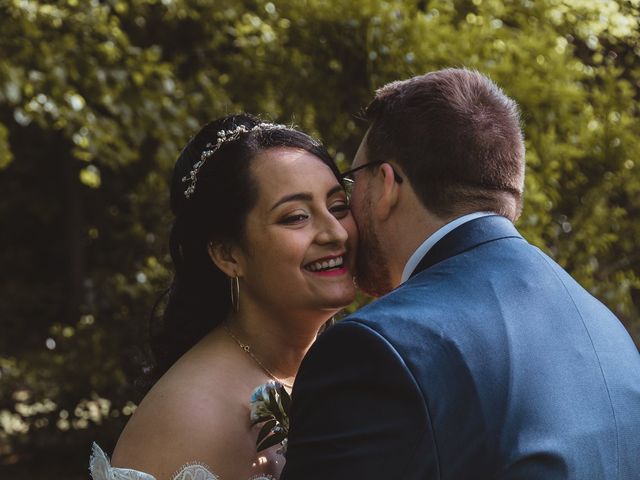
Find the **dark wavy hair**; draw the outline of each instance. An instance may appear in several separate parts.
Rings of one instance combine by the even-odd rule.
[[[301,149],[311,153],[328,166],[339,179],[339,172],[332,158],[323,145],[308,135],[292,128],[267,129],[241,134],[237,140],[226,142],[206,161],[198,173],[195,191],[188,199],[184,194],[186,187],[183,178],[189,175],[209,143],[216,143],[218,131],[231,130],[243,124],[249,129],[263,121],[248,114],[226,116],[206,124],[187,144],[177,159],[171,182],[170,201],[175,220],[171,230],[169,245],[174,271],[173,279],[170,287],[163,297],[166,305],[161,316],[153,314],[150,331],[150,348],[153,359],[146,384],[152,383],[168,370],[173,363],[217,325],[225,319],[231,307],[229,279],[211,260],[208,253],[208,244],[212,241],[226,243],[243,242],[247,215],[255,205],[258,197],[257,182],[252,177],[250,167],[253,159],[260,153],[270,148],[283,147]]]

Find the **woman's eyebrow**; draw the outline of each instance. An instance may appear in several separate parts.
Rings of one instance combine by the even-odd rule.
[[[271,210],[273,210],[281,204],[293,201],[311,201],[313,198],[310,193],[293,193],[295,194],[286,195],[281,198],[272,206]]]
[[[328,198],[339,192],[344,191],[344,189],[342,185],[338,184],[331,189],[329,191],[327,194],[327,198]]]
[[[301,192],[302,193],[297,193],[286,195],[279,199],[270,209],[273,210],[284,203],[295,201],[312,201],[313,197],[311,193]],[[326,197],[329,198],[335,194],[344,190],[341,185],[336,185],[328,191]]]

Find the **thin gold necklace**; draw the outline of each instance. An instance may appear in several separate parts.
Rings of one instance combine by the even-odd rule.
[[[272,379],[278,382],[287,388],[292,389],[294,385],[286,383],[282,380],[276,377],[259,359],[251,350],[251,347],[247,344],[242,343],[232,332],[228,324],[224,322],[224,328],[227,333],[238,345],[243,351],[247,353],[262,370]]]

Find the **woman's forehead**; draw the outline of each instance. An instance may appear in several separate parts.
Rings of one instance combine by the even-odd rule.
[[[295,190],[312,191],[330,188],[338,182],[330,167],[314,154],[301,149],[280,147],[269,149],[259,154],[252,164],[252,174],[260,192],[266,197],[278,196]]]

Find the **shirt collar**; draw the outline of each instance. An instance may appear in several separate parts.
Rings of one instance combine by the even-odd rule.
[[[490,212],[475,212],[457,218],[443,226],[426,239],[415,251],[406,263],[401,279],[401,284],[408,280],[416,267],[427,253],[440,239],[453,230],[463,224],[474,219],[495,214]]]

